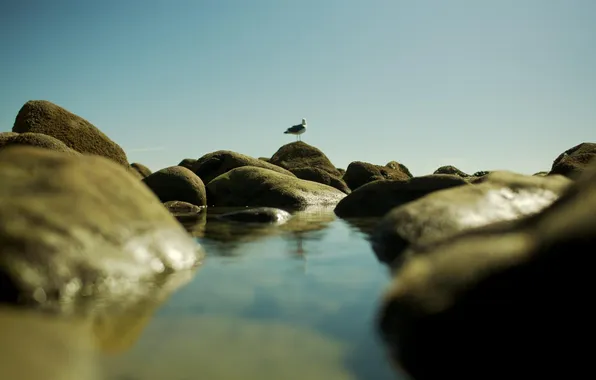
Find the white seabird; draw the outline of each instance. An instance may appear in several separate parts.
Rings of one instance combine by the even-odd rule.
[[[306,132],[307,126],[307,124],[306,119],[303,118],[301,124],[295,125],[292,126],[285,131],[284,134],[291,134],[296,135],[298,140],[302,140],[301,139],[300,135]]]

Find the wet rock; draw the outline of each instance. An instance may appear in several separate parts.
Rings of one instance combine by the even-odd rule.
[[[130,165],[132,169],[136,170],[140,175],[141,178],[144,178],[152,174],[152,172],[149,168],[142,164],[138,163],[133,163]]]
[[[465,178],[470,177],[470,175],[464,172],[453,166],[449,165],[447,166],[443,166],[437,169],[433,174],[447,174],[456,175]]]
[[[593,269],[590,261],[596,245],[596,166],[591,167],[556,201],[541,212],[494,229],[474,229],[416,250],[397,272],[383,302],[379,315],[380,330],[394,359],[416,379],[433,379],[576,378],[584,376],[592,370],[591,352],[579,346],[577,341],[592,329],[594,316],[591,306]]]
[[[572,182],[563,176],[537,177],[503,171],[496,171],[480,179],[472,186],[461,186],[436,192],[392,210],[384,217],[372,237],[373,249],[382,262],[397,264],[396,260],[409,245],[425,245],[449,238],[466,230],[489,225],[493,223],[518,219],[539,212],[558,198]]]
[[[0,302],[32,306],[53,311],[70,312],[120,306],[151,295],[154,281],[164,281],[168,273],[191,269],[201,261],[202,250],[151,192],[125,168],[104,157],[93,155],[71,156],[45,149],[19,146],[0,150]],[[89,306],[100,299],[99,303]]]
[[[249,166],[263,168],[275,171],[279,173],[294,177],[294,174],[280,167],[258,159],[230,151],[222,150],[207,154],[200,158],[193,166],[193,172],[196,174],[207,184],[215,178],[233,169],[240,167]]]
[[[343,179],[347,184],[351,190],[355,190],[360,187],[368,183],[379,180],[407,180],[410,178],[407,174],[403,172],[399,166],[391,167],[376,165],[359,161],[355,161],[350,163],[343,177]]]
[[[67,146],[61,141],[48,135],[37,133],[26,133],[4,132],[0,134],[0,149],[6,148],[6,147],[18,145],[27,146],[32,146],[42,148],[74,155],[80,155],[80,154]]]
[[[175,201],[181,201],[190,203],[199,206],[205,206],[207,202],[206,190],[203,181],[189,169],[179,166],[173,166],[157,171],[142,180],[159,198],[162,202]]]
[[[406,180],[381,180],[369,183],[358,188],[339,202],[335,209],[335,214],[342,218],[357,217],[376,217],[383,216],[392,209],[422,197],[436,191],[463,185],[470,185],[467,181],[461,177],[450,175],[427,175],[429,176],[416,177]]]
[[[197,162],[197,159],[185,158],[176,166],[179,166],[184,167],[190,170],[194,170],[193,169],[194,164]]]
[[[231,170],[224,174],[219,176],[207,184],[208,197],[210,205],[228,207],[274,207],[286,209],[300,209],[314,205],[330,205],[335,204],[346,195],[340,191],[324,184],[303,180],[274,171],[252,166],[243,166]]]
[[[324,184],[335,188],[341,191],[346,194],[349,194],[351,191],[347,184],[340,178],[337,177],[330,174],[326,171],[322,169],[318,168],[299,168],[297,169],[293,169],[292,173],[296,175],[296,177],[306,180]]]
[[[51,102],[43,100],[32,100],[24,104],[17,115],[12,131],[19,133],[31,132],[44,134],[55,138],[61,141],[70,148],[81,153],[92,154],[106,157],[126,167],[129,165],[126,155],[121,147],[88,121]]]
[[[596,143],[586,143],[584,142],[569,149],[558,156],[554,161],[551,169],[550,174],[560,174],[572,179],[577,178],[585,169],[590,163],[593,163],[596,156]]]
[[[243,210],[239,210],[218,215],[217,219],[223,220],[248,223],[285,223],[291,216],[291,214],[284,210],[270,207],[258,207]]]
[[[172,214],[195,214],[201,212],[204,208],[187,202],[179,201],[168,201],[163,204]]]

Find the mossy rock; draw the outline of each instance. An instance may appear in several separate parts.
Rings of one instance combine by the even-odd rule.
[[[381,180],[407,180],[410,178],[407,174],[403,172],[399,166],[394,167],[382,166],[359,161],[355,161],[350,163],[343,177],[344,180],[351,190],[355,190],[360,187],[370,182]]]
[[[204,155],[193,165],[192,171],[196,174],[207,184],[215,178],[235,168],[246,166],[250,166],[263,168],[275,171],[279,173],[294,177],[294,174],[276,165],[242,154],[225,150],[221,150]]]
[[[450,175],[427,175],[429,176],[416,177],[406,180],[380,180],[368,183],[351,192],[351,193],[339,202],[335,209],[335,214],[342,218],[359,217],[378,217],[383,216],[392,209],[425,196],[435,191],[469,184],[466,180],[458,176]]]
[[[271,158],[269,162],[272,164],[276,165],[291,171],[295,169],[310,168],[317,168],[325,171],[337,178],[341,178],[341,174],[331,162],[327,156],[319,149],[301,141],[297,141],[282,146]]]
[[[184,158],[178,165],[186,168],[190,170],[194,170],[193,169],[194,164],[197,162],[197,159],[188,158]]]
[[[466,178],[470,177],[470,175],[453,166],[449,165],[445,166],[443,166],[437,169],[433,174],[445,174],[456,175],[462,177],[462,178]]]
[[[392,169],[399,170],[408,175],[408,177],[412,178],[414,177],[407,167],[403,164],[396,161],[391,161],[385,165],[387,167]]]
[[[5,133],[0,133],[0,149],[17,145],[37,147],[65,153],[72,155],[80,155],[80,153],[72,149],[71,149],[62,142],[50,136],[43,134],[26,132],[28,133],[3,132]]]
[[[551,170],[549,174],[560,174],[572,179],[576,178],[582,174],[586,167],[593,163],[596,156],[596,143],[590,143],[584,142],[569,149],[559,155],[553,162]]]
[[[322,184],[297,178],[267,169],[253,166],[243,166],[231,170],[217,177],[207,184],[207,189],[209,205],[227,207],[272,207],[284,209],[297,210],[316,205],[334,205],[347,195],[332,187]]]
[[[330,174],[326,171],[322,169],[316,168],[296,168],[298,169],[293,169],[292,173],[296,175],[296,177],[306,180],[324,184],[335,188],[341,191],[346,194],[349,194],[351,191],[347,184],[345,183],[343,179],[334,176]]]
[[[131,166],[131,168],[135,170],[140,174],[141,178],[144,178],[152,174],[152,172],[149,168],[142,164],[138,163],[133,163],[129,166]]]
[[[97,155],[105,157],[126,167],[130,166],[126,155],[121,147],[88,121],[55,104],[45,100],[31,100],[24,104],[17,115],[12,131],[19,133],[31,132],[44,134],[55,138],[61,141],[70,148],[80,153]]]
[[[143,179],[143,181],[159,198],[162,202],[175,201],[187,202],[194,205],[201,206],[205,206],[207,202],[205,185],[201,179],[189,169],[179,166],[172,166],[155,172]]]

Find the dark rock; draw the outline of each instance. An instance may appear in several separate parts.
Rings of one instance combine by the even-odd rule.
[[[539,176],[543,177],[548,175],[550,173],[546,171],[542,171],[532,174],[535,176]]]
[[[129,165],[126,155],[120,146],[110,139],[102,132],[88,121],[51,102],[43,100],[32,100],[24,104],[17,116],[12,131],[18,133],[33,132],[51,136],[61,141],[70,148],[81,153],[99,155],[110,159],[126,167]]]
[[[311,168],[317,168],[325,171],[334,177],[341,178],[341,174],[331,162],[325,154],[319,149],[301,141],[296,141],[283,146],[270,158],[270,163],[286,169],[292,172],[294,169]]]
[[[11,146],[20,145],[37,147],[70,154],[73,155],[79,155],[81,154],[66,146],[63,142],[45,134],[35,133],[26,133],[4,132],[0,134],[0,149],[2,149]]]
[[[385,165],[387,167],[392,169],[399,170],[406,174],[409,178],[413,178],[414,177],[407,167],[404,165],[395,161],[391,161]]]
[[[453,166],[448,165],[450,166],[443,166],[437,169],[433,174],[447,174],[456,175],[465,178],[470,177],[470,175],[464,172]]]
[[[394,167],[382,166],[359,161],[355,161],[350,163],[343,177],[344,180],[351,190],[355,190],[365,184],[379,180],[408,180],[410,177],[402,171],[400,167],[396,165]]]
[[[194,164],[197,162],[197,159],[185,158],[176,166],[179,166],[184,167],[190,170],[194,170],[193,169]]]
[[[435,191],[469,184],[466,180],[460,177],[451,175],[427,175],[429,176],[416,177],[406,180],[382,180],[371,182],[358,188],[339,202],[335,209],[336,215],[343,218],[356,217],[376,217],[383,216],[392,209],[427,195]]]
[[[217,216],[221,220],[249,223],[282,223],[287,221],[292,215],[286,211],[277,208],[267,207],[260,207],[256,208],[253,208],[225,213]]]
[[[243,166],[231,170],[217,177],[207,184],[208,197],[210,205],[225,207],[273,207],[287,209],[301,209],[315,205],[333,205],[347,195],[332,187],[311,181],[303,180],[267,169],[253,166]]]
[[[295,178],[295,175],[288,171],[280,167],[252,157],[229,151],[221,150],[207,154],[200,158],[193,166],[193,172],[196,174],[207,184],[215,178],[233,169],[246,166],[259,167],[275,171]]]
[[[189,169],[179,166],[173,166],[157,171],[142,180],[159,198],[162,202],[175,201],[181,201],[190,203],[199,206],[205,206],[207,202],[206,190],[203,181]]]
[[[270,158],[264,157],[260,157],[257,159],[267,162],[271,161],[270,160]]]
[[[584,142],[569,149],[558,156],[554,161],[551,169],[550,174],[560,174],[572,179],[577,178],[585,169],[589,164],[594,162],[594,157],[596,157],[596,143],[586,143]]]
[[[570,184],[569,180],[563,176],[537,177],[501,171],[496,171],[480,179],[472,186],[461,186],[436,192],[392,210],[383,218],[372,238],[373,248],[379,260],[395,265],[403,260],[397,260],[405,249],[412,245],[425,245],[449,238],[466,230],[485,226],[498,222],[514,220],[539,212],[558,198]]]
[[[149,168],[142,164],[138,163],[133,163],[129,166],[131,166],[131,168],[135,170],[140,174],[141,178],[144,178],[152,174],[152,172]]]
[[[301,168],[293,169],[292,173],[298,178],[319,183],[327,185],[335,188],[341,191],[346,194],[349,194],[351,191],[347,184],[341,179],[328,173],[328,172],[322,169],[318,168],[312,168],[308,167],[306,168]]]
[[[164,202],[164,206],[174,215],[183,214],[181,215],[190,214],[196,214],[202,211],[205,208],[187,202],[179,201],[168,201]]]
[[[342,168],[336,168],[338,172],[339,172],[342,177],[343,177],[344,174],[345,176],[346,170]]]
[[[591,351],[580,347],[577,342],[592,329],[594,317],[590,300],[593,295],[593,267],[590,263],[596,244],[596,164],[583,173],[559,199],[541,212],[498,228],[472,230],[423,248],[423,254],[413,252],[397,273],[384,299],[379,315],[379,327],[393,358],[415,379],[460,379],[549,378],[579,378],[592,371]]]
[[[4,149],[0,153],[0,302],[34,307],[57,312],[91,311],[101,307],[121,307],[153,294],[155,280],[164,281],[168,273],[192,268],[198,264],[202,256],[200,248],[150,191],[123,167],[104,157],[93,155],[74,156],[39,148],[18,146]],[[94,300],[99,302],[90,307]]]

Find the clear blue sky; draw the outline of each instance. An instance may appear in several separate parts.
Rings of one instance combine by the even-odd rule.
[[[322,149],[339,168],[355,160],[384,164],[394,159],[407,165],[415,175],[427,174],[448,163],[467,171],[505,169],[528,173],[549,169],[553,159],[562,151],[584,141],[596,140],[596,0],[374,0],[362,1],[340,0],[233,0],[189,1],[163,0],[42,1],[20,0],[0,4],[0,130],[10,131],[19,108],[30,99],[48,99],[89,120],[125,149],[131,162],[141,162],[155,170],[223,148],[257,157],[270,156],[281,146],[295,138],[282,132],[305,116],[310,126],[302,140]]]

